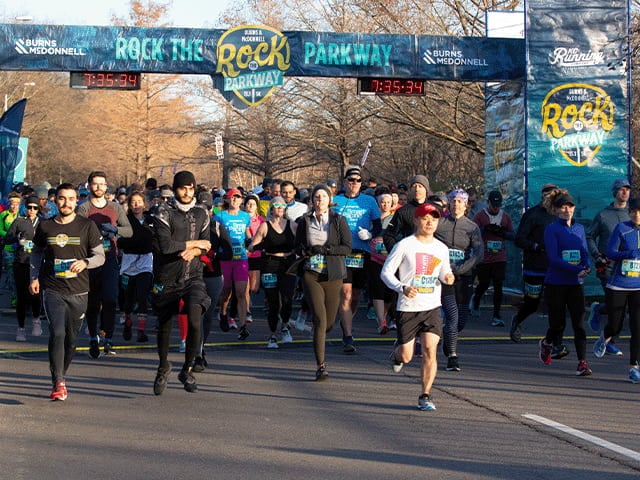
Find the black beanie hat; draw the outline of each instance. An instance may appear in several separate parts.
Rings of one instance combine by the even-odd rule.
[[[173,191],[180,187],[185,187],[183,186],[192,185],[195,189],[196,183],[195,178],[192,172],[186,171],[181,171],[176,173],[173,180]]]

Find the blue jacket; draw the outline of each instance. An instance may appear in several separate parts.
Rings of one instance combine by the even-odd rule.
[[[557,219],[546,227],[544,233],[544,243],[548,261],[548,265],[544,283],[554,285],[575,285],[583,283],[583,279],[577,276],[582,270],[590,268],[589,257],[584,227],[575,221],[570,225],[563,219]]]
[[[611,286],[615,288],[640,290],[640,228],[630,221],[624,221],[616,225],[610,237],[606,255],[615,262],[613,273],[608,282],[607,287]]]

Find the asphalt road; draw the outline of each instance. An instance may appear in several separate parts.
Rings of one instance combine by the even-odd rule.
[[[153,347],[121,346],[117,355],[90,360],[83,344],[68,375],[69,398],[64,402],[48,401],[50,387],[45,336],[20,345],[15,342],[15,319],[8,308],[0,316],[0,478],[5,479],[169,479],[195,478],[228,479],[392,479],[639,479],[640,472],[638,424],[640,386],[627,381],[628,337],[618,343],[627,356],[590,359],[593,377],[575,377],[576,359],[570,338],[566,340],[573,354],[546,367],[537,358],[537,342],[545,328],[543,317],[530,317],[522,345],[509,342],[506,330],[489,327],[488,309],[463,332],[459,348],[462,372],[445,372],[445,358],[439,354],[440,367],[432,394],[438,410],[431,412],[418,412],[419,362],[414,360],[399,374],[392,373],[387,360],[393,338],[376,336],[373,322],[365,319],[364,310],[354,325],[359,348],[355,355],[345,356],[337,340],[327,347],[328,381],[314,383],[315,364],[308,334],[294,332],[295,343],[276,350],[266,350],[265,317],[257,312],[248,344],[239,346],[232,335],[216,331],[208,353],[209,369],[197,375],[199,392],[186,393],[176,378],[182,357],[177,351],[170,353],[174,368],[166,393],[156,398],[151,390],[158,358]]]

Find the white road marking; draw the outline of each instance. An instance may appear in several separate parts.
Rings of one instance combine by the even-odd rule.
[[[640,461],[640,453],[626,448],[616,444],[567,426],[565,425],[534,414],[525,414],[522,416],[531,420],[548,426],[582,439],[630,458],[637,461]]]

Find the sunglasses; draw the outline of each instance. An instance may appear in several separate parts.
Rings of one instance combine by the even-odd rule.
[[[286,204],[282,203],[274,203],[272,206],[275,208],[285,208],[286,206]]]
[[[26,210],[38,210],[39,208],[39,206],[28,205],[26,208],[28,209]]]
[[[351,177],[347,178],[347,181],[353,183],[361,183],[362,181],[362,179],[360,178]]]

